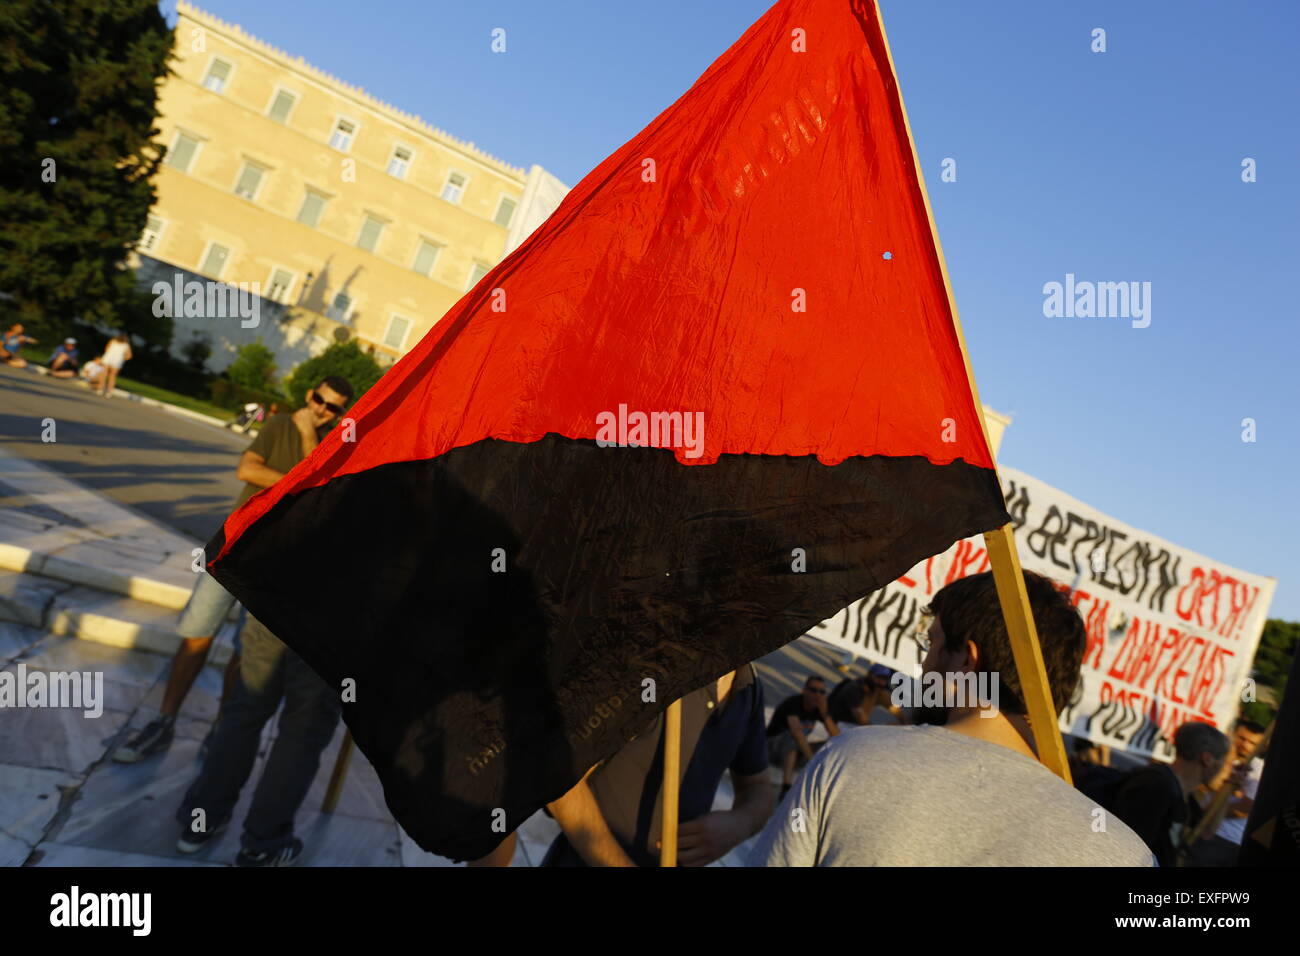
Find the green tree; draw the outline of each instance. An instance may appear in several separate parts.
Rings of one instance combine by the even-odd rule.
[[[354,402],[379,380],[384,371],[370,354],[364,353],[354,340],[332,345],[319,355],[300,364],[286,380],[286,391],[294,406],[300,406],[306,402],[306,392],[327,377],[336,375],[346,379],[354,388]]]
[[[1271,688],[1275,700],[1280,702],[1284,694],[1293,659],[1300,642],[1300,622],[1291,622],[1278,619],[1270,619],[1266,622],[1252,666],[1253,674],[1259,686]],[[1267,725],[1275,716],[1276,707],[1261,700],[1242,704],[1242,715],[1261,724]]]
[[[163,154],[156,142],[157,86],[168,71],[173,36],[154,0],[5,0],[0,5],[0,290],[12,297],[5,309],[49,342],[70,331],[74,317],[127,330],[153,345],[168,345],[172,320],[154,316],[149,295],[138,287],[125,259],[144,229],[148,212],[156,199],[152,179]]]
[[[227,378],[234,383],[258,390],[275,391],[274,382],[276,367],[274,353],[258,339],[239,348],[235,359],[225,372]]]

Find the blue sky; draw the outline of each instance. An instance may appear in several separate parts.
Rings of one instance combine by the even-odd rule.
[[[1300,5],[1289,0],[1044,3],[1039,0],[880,0],[983,401],[1014,416],[1000,458],[1116,518],[1238,568],[1279,579],[1271,615],[1300,620],[1300,511],[1295,502],[1300,450],[1295,297],[1300,243],[1300,124],[1295,123],[1300,82]],[[516,165],[542,164],[571,186],[671,102],[770,5],[762,0],[660,0],[653,4],[576,0],[451,4],[426,0],[387,0],[383,5],[289,0],[204,0],[200,7]],[[1082,280],[1151,282],[1151,325],[1137,330],[1125,319],[1045,318],[1042,287],[1068,273]],[[490,52],[490,31],[505,28],[507,53]],[[957,182],[940,182],[940,163],[956,159]],[[1240,181],[1244,157],[1256,160],[1258,182]],[[1091,30],[1106,29],[1106,53],[1091,52]],[[1256,420],[1256,442],[1241,441],[1244,418]]]

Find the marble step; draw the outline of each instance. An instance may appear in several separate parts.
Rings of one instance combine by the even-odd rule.
[[[137,511],[89,489],[46,467],[0,448],[0,569],[31,574],[114,593],[174,610],[183,609],[198,577],[193,565],[201,545]]]
[[[111,592],[26,573],[0,570],[0,619],[46,630],[53,634],[72,637],[114,647],[135,649],[166,655],[173,654],[182,640],[175,632],[179,611]],[[229,641],[221,641],[214,651],[214,661],[221,664],[229,653]],[[222,629],[227,631],[235,626],[228,620]]]
[[[156,568],[152,575],[141,574],[119,563],[115,566],[103,562],[120,557],[104,553],[108,550],[101,542],[77,542],[71,546],[72,555],[46,553],[10,543],[0,543],[0,569],[23,572],[76,585],[83,585],[120,594],[133,599],[176,610],[184,608],[192,588],[192,580],[176,575],[169,581],[160,579]]]
[[[152,568],[150,574],[142,574],[121,564],[121,556],[105,553],[110,549],[103,542],[76,543],[60,554],[46,554],[12,544],[0,543],[0,572],[16,573],[115,594],[174,612],[184,608],[192,591],[195,573],[188,569],[182,575],[170,569]],[[234,607],[226,617],[233,622],[238,617],[238,607]],[[171,580],[159,580],[165,576]]]

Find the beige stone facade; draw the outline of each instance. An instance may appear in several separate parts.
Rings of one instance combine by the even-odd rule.
[[[277,353],[281,373],[338,339],[353,337],[386,364],[408,351],[459,298],[518,241],[521,219],[540,223],[563,195],[564,186],[536,165],[528,173],[455,138],[183,2],[178,5],[174,73],[160,89],[160,140],[169,154],[157,180],[159,198],[139,246],[141,278],[144,282],[203,281],[253,285],[262,299],[257,325],[234,317],[175,310],[174,353],[196,335],[206,336],[214,348],[210,368],[224,369],[240,344],[259,338]],[[526,190],[544,205],[522,208]]]

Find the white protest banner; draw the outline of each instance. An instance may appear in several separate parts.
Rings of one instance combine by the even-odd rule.
[[[1015,469],[998,466],[1023,568],[1045,575],[1070,593],[1084,620],[1088,636],[1080,686],[1059,719],[1062,731],[1135,754],[1171,761],[1173,732],[1184,722],[1198,719],[1227,730],[1239,707],[1275,588],[1274,579],[1237,570],[1128,526]],[[960,541],[944,553],[921,562],[902,577],[810,630],[808,635],[917,678],[922,657],[917,637],[926,625],[921,612],[936,591],[957,578],[989,570],[989,560],[981,536]]]

